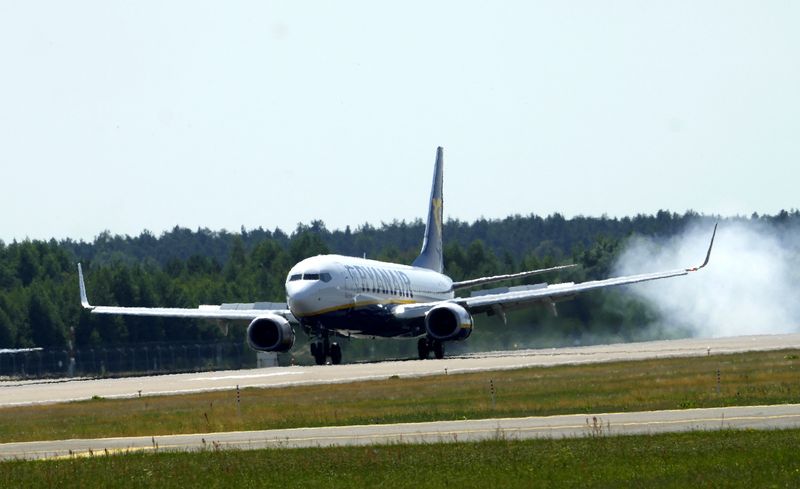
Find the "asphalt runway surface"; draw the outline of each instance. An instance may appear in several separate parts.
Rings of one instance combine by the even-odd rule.
[[[478,353],[436,360],[415,360],[343,365],[277,367],[257,369],[106,379],[15,381],[0,382],[0,407],[53,403],[90,399],[94,396],[109,398],[129,398],[141,396],[181,394],[250,387],[266,388],[331,383],[341,383],[382,379],[397,376],[402,378],[481,371],[502,370],[538,366],[548,366],[673,357],[685,357],[715,354],[800,348],[800,334],[766,335],[708,339],[687,339],[579,347]]]
[[[0,444],[0,460],[17,459],[49,459],[161,450],[181,451],[192,450],[287,448],[415,443],[459,442],[498,439],[563,438],[568,437],[649,434],[697,430],[742,429],[780,429],[800,427],[800,404],[789,405],[732,407],[624,413],[565,415],[542,417],[514,418],[310,428],[157,436],[27,442]]]

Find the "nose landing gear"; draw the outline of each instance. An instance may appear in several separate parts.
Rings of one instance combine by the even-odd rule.
[[[341,346],[336,342],[330,342],[327,333],[318,337],[315,341],[311,343],[310,348],[311,354],[314,358],[317,365],[324,365],[327,358],[330,358],[331,364],[336,365],[341,364],[342,356]]]

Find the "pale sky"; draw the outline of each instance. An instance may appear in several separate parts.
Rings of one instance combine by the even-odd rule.
[[[157,234],[176,225],[237,231],[242,227],[293,230],[298,222],[322,219],[330,229],[425,217],[436,145],[445,147],[445,216],[471,221],[520,213],[621,216],[665,210],[728,214],[772,213],[800,206],[800,1],[722,1],[382,2],[22,1],[0,0],[0,239],[92,239],[102,231],[136,235],[146,228]]]

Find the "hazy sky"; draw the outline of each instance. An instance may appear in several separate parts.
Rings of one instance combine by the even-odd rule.
[[[0,179],[1,239],[60,238],[91,239],[105,229],[117,234],[159,233],[176,225],[234,230],[261,226],[292,231],[298,223],[322,218],[330,229],[425,216],[436,145],[445,147],[445,215],[466,220],[503,217],[515,213],[620,216],[666,210],[729,214],[769,213],[800,206],[800,2],[788,1],[719,1],[387,2],[15,1],[0,1]]]

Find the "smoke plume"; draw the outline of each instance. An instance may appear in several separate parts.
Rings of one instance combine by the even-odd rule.
[[[800,232],[755,220],[734,219],[720,222],[709,265],[704,269],[686,276],[629,286],[629,292],[643,299],[655,309],[661,318],[661,324],[653,325],[663,330],[686,329],[701,337],[717,337],[743,335],[789,333],[800,331],[800,274],[797,269],[800,264]],[[696,266],[703,262],[714,224],[707,220],[699,220],[670,239],[632,238],[614,266],[617,274],[631,274]]]

